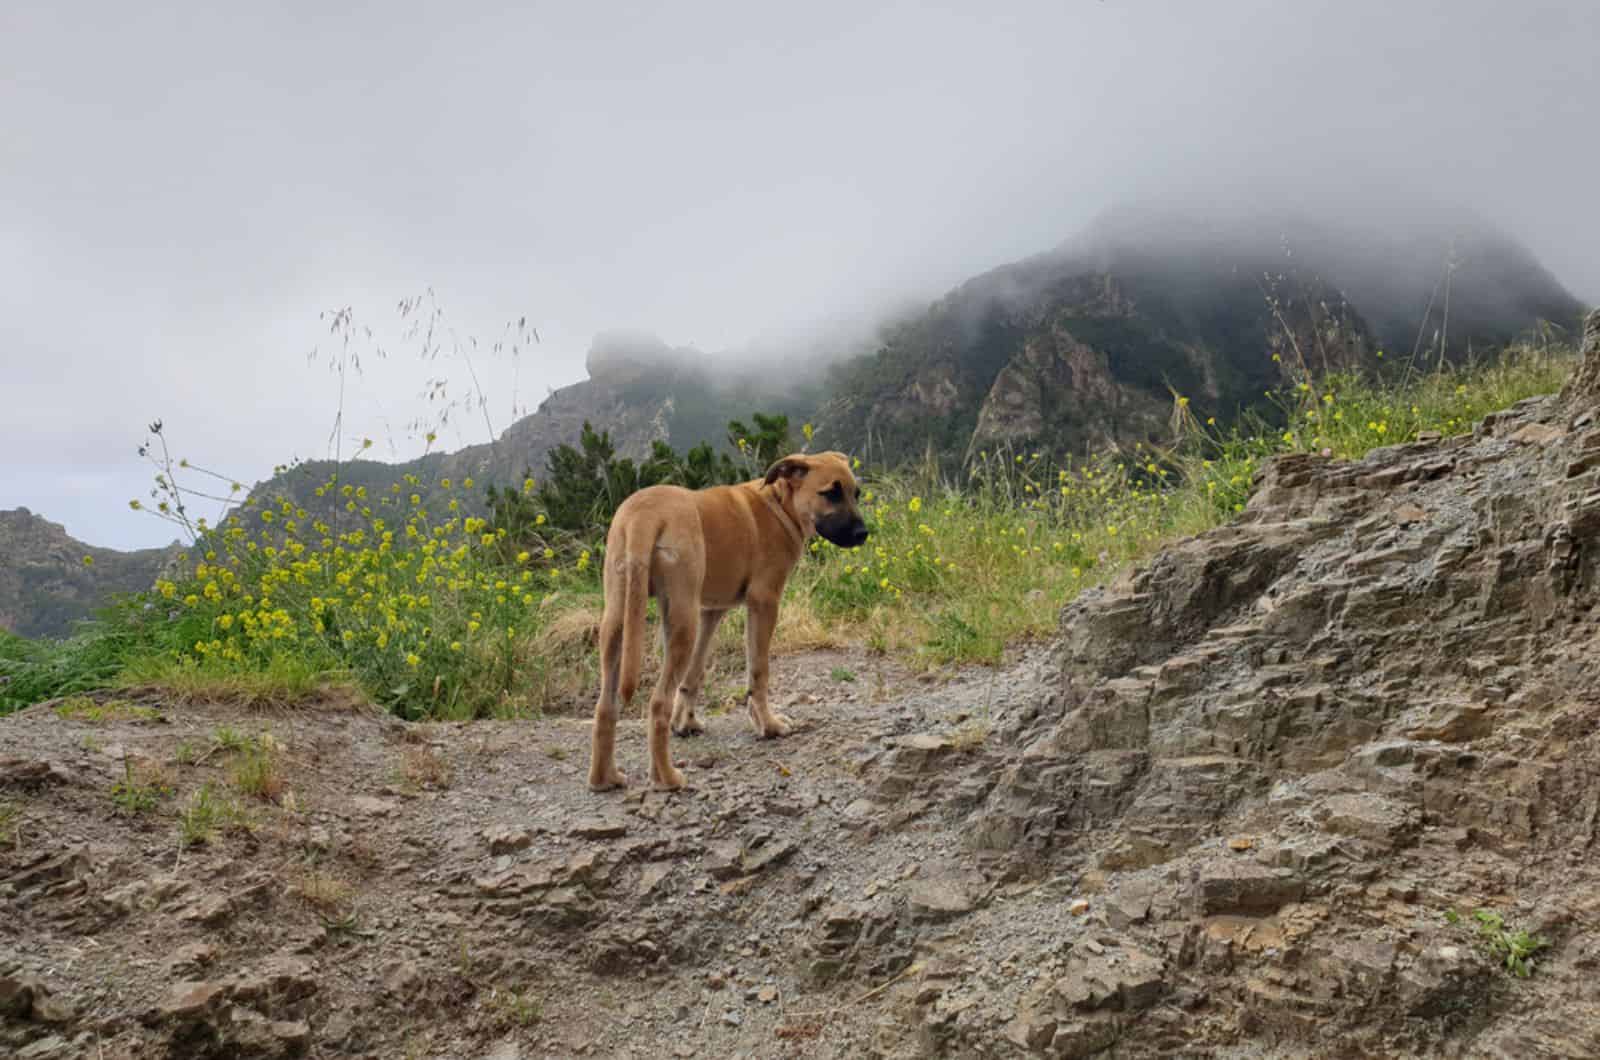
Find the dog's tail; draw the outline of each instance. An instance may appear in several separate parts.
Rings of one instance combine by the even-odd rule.
[[[634,522],[625,528],[622,541],[615,543],[621,546],[616,552],[608,545],[606,592],[608,597],[615,600],[621,622],[620,659],[618,690],[622,703],[629,703],[638,686],[643,659],[647,608],[652,559],[657,539],[663,527],[658,520]]]

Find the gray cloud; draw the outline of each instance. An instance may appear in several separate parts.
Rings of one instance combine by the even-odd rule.
[[[782,9],[750,4],[270,5],[12,2],[0,14],[0,128],[0,340],[8,462],[0,502],[49,513],[90,543],[132,546],[170,536],[125,510],[148,478],[132,453],[147,419],[164,418],[181,453],[252,482],[289,455],[322,455],[335,402],[326,369],[303,358],[323,337],[318,311],[351,304],[391,351],[355,387],[346,434],[384,439],[386,417],[401,456],[416,449],[400,425],[422,412],[421,380],[460,364],[419,364],[398,339],[393,303],[432,284],[456,328],[487,338],[524,313],[545,340],[514,367],[524,404],[580,377],[589,336],[609,327],[648,327],[674,344],[716,349],[816,331],[911,296],[928,296],[984,268],[1058,244],[1108,207],[1155,198],[1218,208],[1267,199],[1365,212],[1391,202],[1465,205],[1520,236],[1581,298],[1600,299],[1600,225],[1591,190],[1600,152],[1590,129],[1600,93],[1600,9],[1591,3],[1411,2],[1268,3],[1057,0],[1023,6],[817,3]],[[479,354],[497,429],[511,418],[511,359]],[[482,439],[483,426],[465,420],[445,443]]]

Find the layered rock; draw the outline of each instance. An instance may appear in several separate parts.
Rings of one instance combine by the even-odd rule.
[[[1592,973],[1600,948],[1600,876],[1591,854],[1600,833],[1600,411],[1600,313],[1591,316],[1583,363],[1564,392],[1487,417],[1469,437],[1382,449],[1353,464],[1300,455],[1268,465],[1239,523],[1181,543],[1064,610],[1060,640],[1035,700],[1010,704],[970,781],[949,774],[917,789],[959,829],[968,861],[1022,891],[1009,913],[968,921],[977,949],[1004,953],[1011,977],[906,994],[876,1039],[881,1055],[1155,1055],[1248,1046],[1288,1054],[1570,1056],[1600,1053],[1600,994]],[[1515,976],[1474,915],[1480,908],[1547,942]],[[906,783],[887,783],[884,792],[904,801]],[[895,777],[921,775],[888,762]]]

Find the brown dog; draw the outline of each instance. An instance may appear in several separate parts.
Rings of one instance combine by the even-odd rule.
[[[681,788],[685,779],[668,757],[669,725],[680,736],[704,731],[694,712],[714,634],[727,611],[743,603],[747,610],[746,657],[750,717],[761,737],[778,737],[790,732],[790,721],[768,707],[768,652],[783,589],[809,538],[818,534],[837,545],[857,548],[869,534],[856,506],[858,486],[843,453],[795,454],[777,461],[760,480],[694,491],[671,485],[648,487],[628,497],[616,512],[608,532],[603,579],[604,609],[600,630],[601,689],[594,717],[590,785],[596,791],[627,784],[615,763],[615,728],[620,709],[630,703],[640,678],[647,596],[659,600],[664,657],[649,709],[650,778],[658,787]]]

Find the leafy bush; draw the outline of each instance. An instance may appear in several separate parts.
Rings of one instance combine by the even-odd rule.
[[[641,462],[617,455],[608,431],[597,431],[586,420],[577,446],[562,444],[548,455],[545,481],[535,487],[532,475],[526,475],[522,491],[491,486],[487,496],[493,530],[504,530],[511,545],[546,544],[549,533],[559,532],[591,542],[602,537],[617,507],[632,493],[653,485],[669,483],[695,489],[743,481],[760,475],[771,464],[790,451],[787,416],[755,413],[753,429],[737,419],[728,423],[728,448],[739,455],[736,459],[704,442],[679,455],[663,442],[654,442],[650,456]]]
[[[631,459],[617,457],[608,432],[597,432],[585,421],[578,446],[560,445],[547,458],[548,471],[544,483],[538,487],[537,499],[553,528],[590,537],[608,523],[615,510],[628,495],[642,488],[668,481],[674,469],[675,458],[671,451],[658,443],[649,459],[638,465]],[[497,527],[504,526],[496,510]],[[490,503],[493,508],[497,499],[491,494]]]

